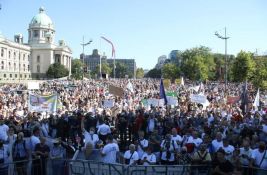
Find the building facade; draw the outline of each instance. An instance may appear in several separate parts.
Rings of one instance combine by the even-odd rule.
[[[0,75],[0,79],[41,79],[46,78],[46,73],[50,65],[57,62],[65,66],[71,74],[71,66],[72,52],[70,48],[65,44],[64,39],[59,41],[58,45],[54,43],[55,31],[53,23],[49,16],[47,16],[43,7],[41,7],[38,14],[33,17],[29,25],[28,32],[28,43],[23,43],[23,36],[20,34],[15,35],[14,41],[8,40],[4,36],[0,36],[0,47],[1,51],[0,60],[1,66]]]
[[[107,59],[107,57],[106,56],[102,56],[99,54],[97,49],[94,49],[92,55],[85,55],[81,54],[80,57],[81,61],[85,64],[88,70],[88,71],[93,72],[97,69],[96,68],[100,63],[100,56],[101,58],[101,63],[107,63],[111,66],[109,67],[113,67],[114,61],[114,59]],[[115,63],[120,63],[125,64],[128,70],[132,75],[134,78],[136,69],[136,64],[135,59],[119,59],[115,58]]]

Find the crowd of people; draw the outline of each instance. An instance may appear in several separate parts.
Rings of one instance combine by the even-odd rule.
[[[56,167],[63,164],[65,159],[71,159],[77,150],[83,152],[88,160],[93,150],[98,150],[100,155],[98,161],[106,163],[120,163],[131,166],[138,165],[201,165],[189,168],[191,172],[206,172],[211,169],[210,174],[240,174],[267,173],[267,155],[266,151],[267,135],[267,107],[266,92],[260,92],[260,106],[253,105],[257,90],[252,85],[248,85],[247,93],[248,97],[245,104],[240,100],[228,102],[227,97],[232,96],[241,97],[245,91],[241,84],[228,84],[226,89],[222,83],[210,82],[202,83],[199,89],[190,88],[197,85],[186,81],[185,85],[171,84],[165,90],[177,94],[177,105],[144,105],[143,99],[160,98],[160,80],[147,79],[137,80],[119,79],[121,80],[52,81],[42,82],[38,90],[32,90],[31,93],[43,95],[57,94],[61,106],[53,113],[28,110],[28,98],[29,92],[26,85],[8,84],[0,85],[0,175],[7,174],[10,169],[10,163],[14,162],[14,171],[22,175],[27,174],[27,163],[18,161],[28,160],[32,162],[31,173],[36,174],[46,174],[46,159],[56,159],[52,166],[56,169],[53,174],[61,174],[62,170]],[[190,99],[190,94],[204,94],[209,102],[208,106],[201,104],[193,103]],[[108,92],[110,84],[124,89],[123,96],[117,96]],[[113,100],[113,107],[105,107],[103,100]],[[34,165],[42,165],[41,168]],[[131,88],[128,87],[130,81]]]

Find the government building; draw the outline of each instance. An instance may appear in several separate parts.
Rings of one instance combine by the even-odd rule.
[[[13,41],[6,38],[0,34],[0,62],[1,66],[0,71],[0,80],[14,80],[37,79],[46,79],[46,73],[50,65],[55,63],[59,63],[65,66],[71,74],[71,68],[72,52],[70,48],[65,44],[64,40],[60,40],[56,45],[54,41],[55,37],[55,30],[54,25],[51,19],[45,12],[44,8],[41,7],[38,14],[34,16],[30,22],[28,30],[28,43],[24,43],[24,37],[20,34],[16,34]]]

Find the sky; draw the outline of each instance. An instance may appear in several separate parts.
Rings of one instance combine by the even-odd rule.
[[[77,59],[82,51],[81,43],[84,35],[85,41],[94,40],[91,44],[85,47],[85,54],[91,54],[93,49],[97,49],[108,57],[111,57],[111,46],[99,37],[103,36],[111,40],[115,46],[116,54],[116,58],[124,58],[135,59],[138,67],[149,69],[153,68],[156,64],[159,56],[164,55],[168,56],[171,50],[184,50],[203,45],[211,48],[214,53],[224,53],[224,40],[217,38],[214,34],[216,30],[223,36],[225,26],[227,29],[227,34],[230,38],[228,41],[228,53],[236,55],[241,50],[255,52],[262,53],[267,51],[267,0],[0,0],[1,7],[0,14],[0,32],[7,38],[13,40],[14,34],[18,33],[22,33],[26,42],[28,37],[27,29],[33,16],[39,13],[39,7],[43,6],[46,10],[46,14],[51,18],[54,24],[56,32],[55,41],[63,39],[69,45],[73,52],[73,57]]]

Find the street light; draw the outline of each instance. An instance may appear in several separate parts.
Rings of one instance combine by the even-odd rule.
[[[225,40],[225,91],[227,88],[227,40],[231,37],[227,37],[226,32],[226,28],[225,26],[224,31],[225,29],[224,36],[220,35],[216,30],[215,35],[219,38]]]
[[[83,48],[83,67],[84,65],[84,47],[92,43],[92,40],[91,40],[86,43],[84,41],[84,35],[83,38],[83,43],[81,44]],[[82,77],[84,80],[84,70],[83,73],[83,77]]]

